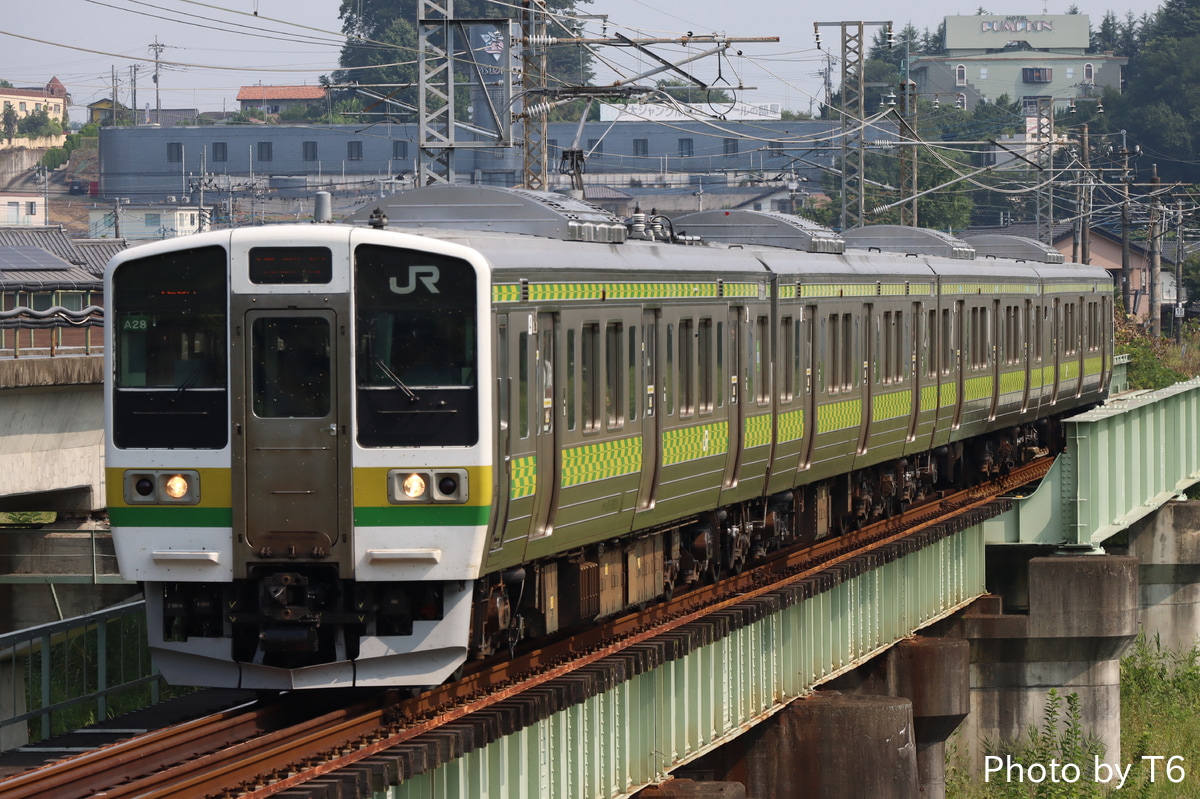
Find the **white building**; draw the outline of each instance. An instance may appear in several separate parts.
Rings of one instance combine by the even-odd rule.
[[[158,240],[197,233],[208,229],[208,219],[211,209],[207,207],[184,205],[133,205],[124,204],[117,206],[121,218],[116,218],[117,211],[113,208],[97,208],[89,211],[89,238],[124,238],[128,240]]]
[[[25,193],[0,193],[0,225],[9,226],[39,226],[45,224],[45,208],[43,196]]]

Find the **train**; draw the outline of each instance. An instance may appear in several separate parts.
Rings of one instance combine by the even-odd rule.
[[[868,227],[838,234],[794,216],[768,211],[707,211],[670,217],[650,212],[623,218],[568,195],[484,186],[431,186],[394,194],[344,220],[225,229],[141,245],[114,256],[106,271],[106,494],[120,574],[143,585],[153,661],[170,683],[268,690],[361,686],[431,686],[453,678],[468,662],[660,600],[690,585],[739,571],[773,550],[845,533],[1062,447],[1061,418],[1102,401],[1113,370],[1113,284],[1105,269],[1073,264],[1028,239],[963,240],[929,231]]]

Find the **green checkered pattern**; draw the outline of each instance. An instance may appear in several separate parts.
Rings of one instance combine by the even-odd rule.
[[[1002,373],[1000,377],[1000,395],[1023,392],[1025,388],[1025,374],[1023,370]]]
[[[515,500],[534,495],[536,491],[536,456],[527,456],[513,459],[511,463],[511,474],[510,499]]]
[[[778,439],[779,443],[785,443],[803,438],[804,430],[804,414],[803,409],[789,412],[780,415],[778,423]]]
[[[990,397],[992,392],[992,376],[983,376],[967,379],[964,383],[964,401],[969,402]]]
[[[729,445],[728,422],[717,422],[708,424],[663,431],[662,461],[664,466],[672,465],[711,456],[722,455],[728,451]]]
[[[957,384],[954,382],[947,382],[940,385],[941,394],[940,407],[952,407],[956,405],[957,401]]]
[[[1038,287],[1034,284],[1017,284],[951,283],[941,285],[941,295],[958,294],[976,295],[983,294],[1028,294],[1037,295]]]
[[[749,449],[770,444],[772,435],[772,417],[769,413],[753,417],[747,417],[744,421],[744,448]]]
[[[856,399],[826,404],[818,406],[817,421],[817,435],[860,426],[862,417],[861,400]]]
[[[921,387],[920,404],[920,411],[922,413],[934,410],[938,407],[938,387],[935,385],[926,385]]]
[[[1075,294],[1090,294],[1098,291],[1098,285],[1095,283],[1070,283],[1058,284],[1048,283],[1045,287],[1045,294],[1052,294],[1070,293]]]
[[[640,435],[612,441],[606,441],[563,449],[562,456],[561,488],[567,488],[586,483],[640,472],[642,465],[642,443]]]
[[[528,297],[530,302],[547,301],[596,301],[603,300],[717,297],[718,287],[715,282],[647,283],[533,283],[528,285]],[[493,286],[493,301],[497,303],[516,302],[520,300],[521,288],[520,284],[501,284]],[[725,284],[726,296],[758,296],[757,284]],[[731,285],[741,291],[741,285],[750,286],[746,294],[729,294]]]
[[[724,283],[723,290],[724,297],[758,298],[759,288],[758,284],[750,283]]]
[[[779,299],[795,299],[797,295],[795,284],[787,284],[779,286]]]
[[[912,395],[911,389],[879,395],[872,399],[872,422],[880,422],[907,416],[911,413]]]

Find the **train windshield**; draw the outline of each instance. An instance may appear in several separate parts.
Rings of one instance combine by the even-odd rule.
[[[374,245],[360,245],[355,252],[357,434],[360,445],[375,447],[470,446],[478,441],[478,422],[476,273],[468,262],[422,252]]]
[[[166,448],[221,449],[228,443],[227,364],[227,260],[224,248],[210,247],[175,252],[129,261],[118,267],[113,277],[113,296],[110,301],[113,324],[114,388],[113,395],[113,440],[119,448]]]

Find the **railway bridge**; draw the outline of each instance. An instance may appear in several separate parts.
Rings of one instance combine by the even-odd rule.
[[[1014,738],[1040,722],[1050,688],[1079,695],[1085,728],[1104,742],[1111,762],[1119,761],[1119,655],[1143,625],[1167,642],[1191,645],[1200,633],[1200,596],[1191,578],[1200,562],[1200,505],[1182,501],[1182,492],[1200,480],[1200,380],[1156,392],[1127,395],[1068,421],[1069,447],[1037,484],[1006,499],[1004,512],[973,515],[894,541],[872,555],[854,556],[767,593],[749,595],[711,616],[601,658],[530,693],[495,704],[489,712],[394,744],[382,741],[371,753],[288,790],[287,796],[368,795],[408,796],[754,796],[944,796],[945,738],[961,725],[966,742]],[[10,378],[0,396],[0,415],[16,407],[31,428],[8,427],[0,487],[11,509],[50,507],[32,496],[54,499],[64,511],[87,513],[102,495],[98,462],[94,480],[85,481],[71,455],[100,457],[98,366],[81,360],[75,376],[35,385]],[[34,630],[0,639],[6,685],[23,681],[23,654],[52,646],[52,635]],[[7,744],[19,743],[27,721],[40,713],[26,698],[0,699],[0,729]],[[37,484],[6,466],[33,473],[32,451],[50,473],[62,456],[62,478]]]

